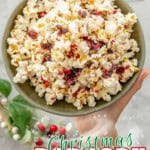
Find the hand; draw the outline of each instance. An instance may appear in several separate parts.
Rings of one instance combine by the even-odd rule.
[[[140,75],[138,79],[134,85],[128,93],[115,103],[112,105],[101,111],[91,114],[85,116],[77,117],[74,120],[75,125],[76,127],[79,131],[81,135],[85,136],[89,136],[90,135],[92,137],[98,136],[102,137],[106,136],[116,138],[118,134],[115,126],[118,119],[121,113],[127,105],[131,99],[135,94],[142,86],[142,84],[144,80],[149,74],[150,72],[147,70],[143,70]]]

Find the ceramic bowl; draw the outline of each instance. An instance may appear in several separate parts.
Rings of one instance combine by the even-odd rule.
[[[69,104],[64,101],[58,101],[52,106],[48,106],[45,101],[44,98],[40,98],[35,92],[34,88],[30,86],[29,82],[27,82],[23,84],[14,84],[14,86],[23,97],[25,97],[28,102],[34,106],[47,112],[59,115],[68,116],[77,116],[84,115],[98,111],[110,106],[118,100],[130,90],[133,85],[136,81],[140,73],[141,72],[137,72],[127,83],[123,84],[123,88],[121,92],[114,96],[113,96],[111,101],[109,102],[101,101],[103,100],[97,102],[96,106],[94,108],[90,108],[86,106],[81,110],[80,111],[75,108],[72,104]],[[26,3],[26,0],[25,0],[14,10],[9,19],[6,28],[3,38],[2,48],[3,54],[3,60],[8,74],[11,80],[12,80],[14,75],[15,75],[16,69],[10,63],[11,60],[6,50],[7,50],[8,45],[6,41],[9,36],[11,30],[13,26],[13,21],[17,15],[18,14],[22,12],[22,10]],[[140,22],[138,21],[134,28],[133,38],[136,39],[141,50],[139,53],[137,53],[135,57],[138,58],[140,71],[142,70],[144,62],[145,56],[145,43],[143,33],[141,27]],[[132,12],[134,12],[133,11],[125,1],[121,0],[116,0],[116,5],[122,9],[123,13]]]

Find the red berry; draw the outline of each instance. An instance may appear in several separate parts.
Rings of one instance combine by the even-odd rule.
[[[124,68],[127,69],[131,68],[130,67],[130,65],[128,65]]]
[[[44,84],[45,88],[48,88],[50,85],[49,81],[44,81]]]
[[[116,68],[116,73],[121,74],[123,74],[125,72],[125,68],[122,66],[120,66]]]
[[[34,32],[36,31],[30,30],[27,32],[27,35],[33,39],[37,39],[38,35],[38,33]]]
[[[69,55],[68,53],[69,57],[73,57],[74,55],[73,51],[71,51],[73,50],[69,51]]]
[[[93,49],[98,50],[96,49],[100,48],[101,44],[99,43],[92,43],[92,45]]]
[[[92,13],[93,15],[100,16],[103,14],[102,11],[94,10]]]
[[[76,98],[80,90],[79,88],[77,91],[72,94],[72,96]]]
[[[87,14],[87,12],[85,11],[79,10],[78,13],[82,18],[86,18]]]
[[[43,17],[48,13],[45,11],[41,11],[43,12],[39,12],[39,17]]]
[[[59,130],[59,134],[61,135],[65,135],[66,133],[66,131],[65,127],[61,127]]]
[[[116,14],[117,12],[117,10],[115,10],[111,13]]]
[[[41,43],[41,48],[45,50],[51,50],[52,46],[51,43],[47,42],[49,43]]]
[[[36,142],[35,142],[37,146],[42,146],[43,144],[43,140],[39,138]]]
[[[55,133],[58,129],[59,128],[55,125],[51,125],[50,128],[50,132]]]
[[[78,53],[76,56],[76,59],[79,59],[80,57],[80,55]]]
[[[58,74],[59,75],[63,75],[65,73],[63,71],[59,71]]]
[[[45,132],[46,129],[44,125],[42,124],[38,124],[37,126],[40,131]]]
[[[64,68],[64,70],[63,70],[66,75],[70,75],[71,74],[71,70]]]

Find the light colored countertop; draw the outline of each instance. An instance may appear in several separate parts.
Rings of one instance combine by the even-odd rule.
[[[125,136],[130,132],[132,132],[134,138],[134,143],[145,146],[147,146],[147,149],[150,149],[150,133],[149,135],[150,127],[150,119],[149,115],[150,111],[150,78],[147,78],[146,81],[143,86],[142,90],[141,90],[135,95],[133,99],[122,114],[118,123],[117,126],[120,135]],[[129,1],[129,3],[136,13],[142,25],[144,32],[146,43],[146,57],[145,68],[149,68],[150,69],[150,20],[150,4],[149,0],[127,0]],[[22,0],[0,0],[0,8],[1,12],[0,19],[0,41],[1,41],[5,26],[8,18],[11,13],[14,9]],[[15,149],[16,150],[27,150],[31,149],[27,146],[24,146],[11,140],[5,132],[0,129],[0,149],[9,150]],[[8,77],[3,64],[2,58],[0,52],[0,78],[3,78],[8,79]],[[12,95],[10,96],[16,95],[17,92],[14,90]],[[66,119],[66,118],[60,117],[57,116],[58,119]],[[72,119],[67,117],[67,121],[68,120]],[[52,117],[54,117],[53,114]]]

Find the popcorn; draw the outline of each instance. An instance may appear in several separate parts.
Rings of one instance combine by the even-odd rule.
[[[68,103],[72,103],[79,110],[83,108],[86,105],[93,108],[98,100],[111,101],[111,96],[116,94],[122,90],[122,82],[127,82],[134,74],[138,69],[138,60],[134,57],[136,53],[140,51],[137,42],[131,38],[134,24],[137,22],[137,16],[133,13],[123,14],[120,9],[116,7],[113,0],[65,0],[59,0],[55,1],[43,0],[39,1],[35,0],[29,0],[23,10],[23,14],[17,16],[14,22],[14,26],[10,33],[10,37],[7,39],[8,47],[7,51],[11,58],[11,64],[16,67],[16,73],[14,77],[14,83],[24,83],[29,79],[31,86],[33,86],[40,97],[45,97],[46,105],[53,105],[58,100],[64,100]]]

